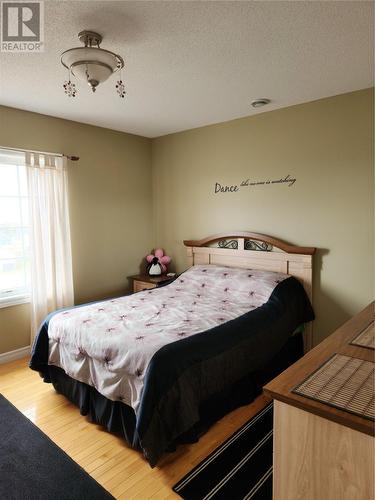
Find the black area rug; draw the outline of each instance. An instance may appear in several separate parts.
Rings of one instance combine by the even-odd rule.
[[[64,452],[59,448],[31,422],[0,394],[0,499],[5,500],[101,500],[113,499],[114,498],[92,478]]]
[[[272,470],[273,436],[273,404],[271,403],[252,418],[174,486],[173,490],[185,500],[272,500]]]

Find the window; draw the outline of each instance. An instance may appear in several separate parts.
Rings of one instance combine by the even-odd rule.
[[[30,233],[28,211],[28,200],[26,170],[24,163],[24,157],[22,153],[5,150],[0,150],[0,307],[17,304],[28,301],[30,292],[30,248],[29,241]]]

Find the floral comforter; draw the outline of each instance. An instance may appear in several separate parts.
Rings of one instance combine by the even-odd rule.
[[[198,265],[189,269],[168,286],[59,312],[51,318],[48,329],[49,345],[48,364],[60,367],[71,377],[92,386],[105,397],[114,401],[120,400],[130,406],[137,412],[141,400],[145,376],[152,357],[165,345],[212,329],[259,307],[266,302],[277,285],[289,276],[266,271],[231,268],[211,265]]]

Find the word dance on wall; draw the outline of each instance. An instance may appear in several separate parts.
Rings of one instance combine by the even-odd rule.
[[[277,179],[271,180],[253,181],[249,179],[244,180],[239,184],[229,185],[225,185],[215,182],[214,192],[215,194],[222,193],[232,193],[240,191],[241,188],[248,187],[277,185],[281,185],[285,184],[286,186],[291,187],[295,184],[296,178],[291,177],[289,174],[287,176]]]

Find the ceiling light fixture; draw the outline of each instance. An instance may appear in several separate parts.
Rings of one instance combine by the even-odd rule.
[[[64,51],[61,56],[61,63],[68,70],[69,74],[68,80],[63,85],[66,94],[70,97],[75,97],[78,92],[75,84],[71,80],[71,75],[87,83],[91,88],[94,93],[98,86],[109,78],[113,73],[120,72],[120,77],[116,84],[116,92],[123,99],[126,93],[121,75],[121,71],[124,67],[124,61],[122,57],[110,51],[101,48],[102,36],[96,32],[85,30],[78,33],[78,37],[85,47],[77,47]]]
[[[251,102],[251,106],[255,108],[258,108],[266,105],[270,103],[271,102],[270,99],[264,98],[259,98],[252,101]]]

